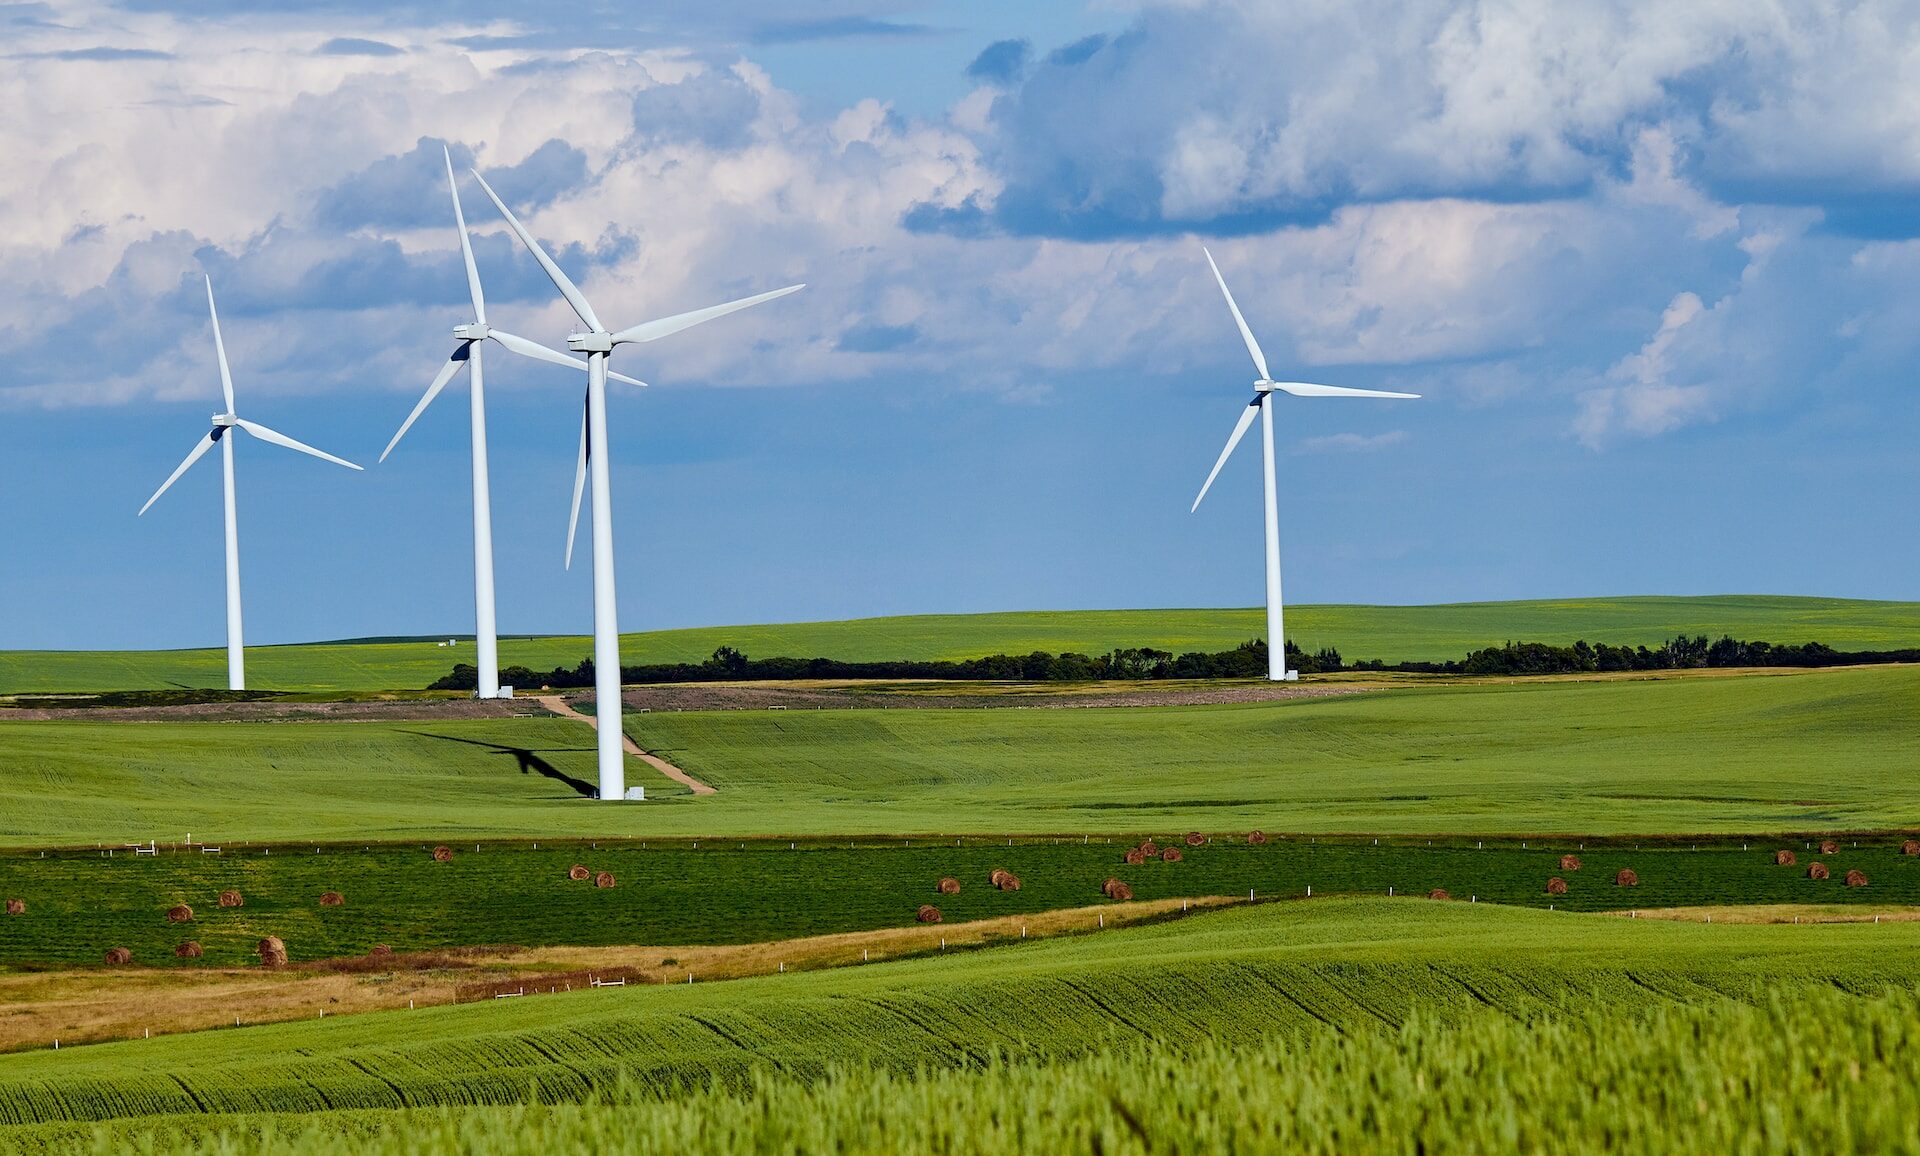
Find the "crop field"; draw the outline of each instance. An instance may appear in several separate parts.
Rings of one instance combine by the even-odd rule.
[[[1883,1065],[1912,1065],[1910,1004],[1920,967],[1920,923],[1737,926],[1685,924],[1419,900],[1331,899],[1234,908],[1151,926],[840,969],[717,983],[624,988],[268,1026],[0,1056],[0,1125],[213,1113],[301,1112],[583,1101],[623,1080],[635,1096],[672,1098],[713,1086],[743,1089],[764,1073],[814,1082],[838,1065],[906,1073],[977,1068],[997,1052],[1024,1063],[1058,1062],[1145,1044],[1170,1053],[1193,1047],[1323,1046],[1328,1032],[1389,1038],[1413,1022],[1450,1029],[1406,1054],[1411,1063],[1443,1055],[1499,1057],[1502,1045],[1451,1031],[1495,1018],[1535,1025],[1545,1018],[1611,1017],[1617,1038],[1679,1047],[1673,1036],[1634,1032],[1631,1018],[1704,1007],[1703,1026],[1744,1005],[1762,1009],[1756,1035],[1781,1008],[1817,1007],[1823,1012],[1789,1034],[1830,1049],[1801,1061],[1853,1066],[1879,1084]],[[1658,1097],[1673,1077],[1653,1071],[1621,1092]]]
[[[1181,849],[1181,862],[1122,863],[1127,840],[876,842],[689,842],[552,845],[462,845],[450,863],[435,863],[424,847],[285,846],[136,858],[82,853],[0,856],[0,896],[25,899],[27,915],[0,919],[0,965],[98,964],[108,947],[127,947],[141,966],[249,966],[261,936],[280,936],[294,961],[361,955],[378,942],[405,953],[468,945],[732,944],[911,925],[920,903],[935,903],[952,922],[1100,904],[1104,879],[1120,878],[1141,901],[1204,896],[1417,895],[1439,887],[1460,899],[1572,911],[1602,911],[1738,904],[1920,905],[1920,858],[1900,855],[1897,839],[1844,840],[1838,853],[1822,855],[1805,841],[1679,843],[1467,841],[1278,840],[1256,846],[1228,836],[1195,848],[1164,832],[1158,842]],[[574,862],[614,874],[618,886],[604,890],[566,877]],[[1021,877],[1022,890],[1002,893],[987,878],[1001,866]],[[176,961],[172,947],[191,937],[207,951],[200,961]],[[959,895],[935,895],[935,883],[947,875],[963,881]],[[168,923],[163,914],[178,903],[193,909],[190,923]],[[1796,850],[1796,867],[1775,866],[1771,855],[1780,846]],[[226,889],[241,892],[244,907],[221,909],[215,900]],[[1867,887],[1844,886],[1850,868],[1867,874]],[[319,894],[340,892],[344,906],[320,907]],[[1815,860],[1831,869],[1827,881],[1807,877]],[[1615,885],[1621,868],[1635,871],[1637,886]],[[1565,880],[1566,894],[1548,894],[1549,878]],[[1577,871],[1559,867],[1566,852],[1581,859]]]
[[[589,731],[552,717],[423,723],[378,722],[168,723],[0,723],[0,845],[210,840],[886,834],[1091,833],[1177,830],[1463,834],[1632,833],[1882,830],[1920,826],[1920,667],[1877,667],[1735,677],[1414,687],[1307,700],[1209,706],[1002,710],[724,711],[627,715],[636,740],[719,789],[699,799],[635,762],[629,772],[651,801],[614,808],[584,803],[579,789],[592,778]]]
[[[1306,650],[1337,646],[1348,659],[1443,660],[1512,639],[1567,644],[1579,639],[1651,646],[1679,634],[1721,634],[1780,643],[1822,642],[1843,650],[1920,646],[1920,603],[1766,596],[1600,598],[1413,606],[1305,605],[1287,608],[1290,636]],[[1076,652],[1099,654],[1117,647],[1149,646],[1176,652],[1225,650],[1264,633],[1264,612],[1258,609],[1171,609],[930,615],[811,623],[722,626],[626,634],[621,655],[628,664],[703,660],[725,644],[755,656],[830,657],[854,661],[973,658],[995,653]],[[247,654],[252,686],[288,690],[383,690],[420,688],[474,656],[470,639],[450,649],[430,638],[254,647]],[[224,686],[225,651],[212,649],[100,652],[0,651],[0,694]],[[575,665],[592,650],[585,637],[502,638],[501,663],[542,670]]]

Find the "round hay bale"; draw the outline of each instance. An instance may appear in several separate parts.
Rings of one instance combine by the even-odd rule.
[[[327,891],[320,896],[318,902],[321,907],[339,907],[344,905],[344,897],[336,891]]]
[[[613,873],[602,871],[596,874],[594,878],[594,887],[602,889],[610,889],[616,887],[616,881]]]
[[[1901,844],[1900,851],[1902,855],[1909,856],[1920,856],[1920,840],[1908,839]]]
[[[1143,857],[1153,857],[1157,856],[1159,852],[1159,848],[1155,841],[1151,839],[1147,839],[1137,846]]]
[[[1849,869],[1844,878],[1845,887],[1865,887],[1868,883],[1868,879],[1864,872],[1858,869]]]
[[[1432,900],[1450,900],[1451,896],[1445,889],[1437,888],[1430,891],[1428,898]]]
[[[434,848],[432,853],[432,857],[435,862],[449,862],[453,856],[451,849],[447,846],[441,845]]]
[[[1568,886],[1565,880],[1556,876],[1549,879],[1546,886],[1547,893],[1553,895],[1563,895],[1567,893]]]
[[[1016,892],[1020,890],[1022,885],[1019,877],[1009,872],[1003,872],[997,885],[999,890],[1006,892]]]
[[[1636,872],[1629,868],[1623,868],[1616,873],[1615,880],[1617,886],[1629,887],[1638,885],[1639,880]]]
[[[173,952],[177,958],[202,958],[204,954],[202,946],[198,941],[188,940],[177,945]]]
[[[20,916],[26,914],[26,905],[23,900],[15,898],[5,900],[5,913],[10,916]]]
[[[1826,880],[1830,878],[1830,870],[1825,864],[1817,861],[1809,865],[1807,872],[1807,878],[1815,880]]]
[[[393,955],[393,950],[389,945],[382,943],[377,943],[370,948],[367,954],[371,958],[381,958]]]
[[[104,963],[108,965],[121,966],[130,964],[133,958],[130,949],[123,947],[115,947],[108,950],[104,955]]]
[[[1160,857],[1165,862],[1180,862],[1183,858],[1183,854],[1178,848],[1168,847],[1163,850]]]
[[[1824,855],[1830,855],[1837,854],[1840,849],[1839,844],[1833,840],[1830,839],[1826,840],[1822,840],[1819,845],[1819,852]]]
[[[183,904],[178,904],[168,909],[165,915],[167,921],[174,923],[185,923],[193,920],[193,912],[190,906]]]
[[[1129,849],[1124,856],[1124,862],[1129,865],[1139,866],[1145,862],[1146,854],[1142,848],[1136,847]]]
[[[244,900],[240,892],[236,890],[223,890],[218,897],[218,906],[222,908],[238,908],[244,906]]]
[[[930,904],[923,904],[917,909],[916,920],[920,923],[938,923],[942,921],[942,913],[938,907]]]
[[[956,877],[943,877],[937,883],[937,893],[948,895],[961,893],[961,882]]]
[[[1192,847],[1197,847],[1203,845],[1206,841],[1204,835],[1196,831],[1186,833],[1184,840],[1187,846]]]
[[[1262,831],[1255,830],[1248,835],[1247,840],[1249,844],[1259,845],[1267,843],[1267,838]]]
[[[1794,866],[1797,861],[1796,853],[1788,848],[1775,851],[1774,861],[1777,866]]]
[[[1581,869],[1582,864],[1577,855],[1567,854],[1560,857],[1560,869],[1563,871],[1577,871]]]
[[[287,965],[288,957],[284,943],[279,937],[269,936],[258,941],[257,952],[263,966],[279,967]]]
[[[1102,889],[1107,898],[1116,901],[1129,901],[1133,899],[1133,893],[1128,884],[1116,878],[1110,878],[1105,881]]]
[[[995,867],[990,873],[989,879],[992,886],[997,887],[1000,885],[1002,878],[1009,874],[1004,868]]]
[[[572,881],[584,881],[592,878],[592,872],[585,865],[575,863],[568,869],[568,879]]]

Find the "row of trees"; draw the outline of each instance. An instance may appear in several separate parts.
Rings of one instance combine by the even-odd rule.
[[[627,684],[820,679],[908,679],[1050,681],[1254,678],[1267,673],[1266,641],[1255,638],[1229,651],[1175,653],[1151,648],[1120,648],[1097,657],[1078,653],[999,655],[960,661],[914,661],[850,662],[824,658],[752,658],[733,647],[721,646],[705,662],[622,666],[622,681]],[[1309,654],[1287,643],[1288,666],[1305,674],[1352,670],[1488,675],[1522,675],[1752,666],[1813,667],[1869,663],[1920,662],[1920,649],[1844,652],[1816,643],[1788,645],[1741,641],[1725,636],[1713,643],[1703,636],[1677,637],[1653,649],[1577,642],[1568,647],[1520,641],[1473,651],[1459,661],[1387,663],[1376,659],[1346,664],[1337,648],[1325,648]],[[572,668],[558,667],[544,672],[517,665],[501,670],[501,682],[515,686],[580,687],[593,685],[594,665],[589,658]],[[477,670],[463,663],[428,689],[473,690],[477,684]]]

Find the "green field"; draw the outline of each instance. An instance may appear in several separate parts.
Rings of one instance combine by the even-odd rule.
[[[1781,643],[1822,642],[1843,650],[1920,646],[1920,603],[1766,596],[1662,597],[1653,596],[1409,606],[1307,605],[1287,608],[1290,638],[1308,651],[1331,645],[1351,659],[1442,660],[1512,639],[1567,644],[1579,639],[1651,646],[1679,634],[1723,635]],[[995,653],[1064,652],[1099,654],[1117,647],[1147,646],[1179,652],[1225,650],[1265,633],[1264,613],[1257,609],[1174,609],[927,615],[831,622],[710,627],[623,635],[622,658],[628,664],[703,660],[723,644],[756,656],[829,657],[853,661],[973,658]],[[248,678],[257,689],[419,689],[474,655],[470,641],[450,650],[427,640],[255,647],[248,651]],[[0,651],[0,693],[224,687],[226,672],[223,649],[124,652]],[[591,652],[588,638],[503,639],[500,661],[541,670],[574,665]]]
[[[1150,1044],[1165,1051],[1219,1044],[1245,1050],[1287,1041],[1325,1047],[1330,1033],[1388,1037],[1415,1019],[1434,1030],[1406,1056],[1416,1064],[1440,1055],[1497,1059],[1504,1044],[1457,1033],[1461,1025],[1571,1017],[1612,1018],[1615,1039],[1636,1037],[1634,1018],[1699,1007],[1702,1028],[1747,1005],[1770,1009],[1804,1005],[1822,1012],[1788,1034],[1843,1051],[1802,1060],[1853,1068],[1877,1088],[1913,1070],[1911,1000],[1920,968],[1920,924],[1708,925],[1629,920],[1419,900],[1330,900],[1239,908],[1143,927],[843,969],[717,983],[591,991],[0,1056],[0,1123],[11,1125],[202,1113],[301,1112],[584,1100],[623,1080],[636,1096],[673,1096],[714,1085],[743,1089],[762,1073],[814,1080],[837,1065],[894,1072],[976,1068],[997,1052],[1038,1064]],[[1482,1066],[1470,1089],[1497,1111],[1512,1111],[1499,1068]],[[1705,1050],[1667,1032],[1645,1038],[1679,1065],[1700,1064]],[[1659,1108],[1678,1078],[1661,1069],[1626,1087]],[[1755,1108],[1742,1094],[1728,1109],[1749,1120]],[[1390,1068],[1354,1073],[1361,1086],[1390,1075]],[[1764,1016],[1754,1022],[1757,1045],[1773,1027]],[[1836,1023],[1861,1027],[1861,1034],[1815,1030]],[[1564,1081],[1596,1078],[1556,1064]]]
[[[1819,855],[1803,841],[1688,843],[1466,841],[1277,839],[1262,846],[1224,837],[1202,847],[1183,847],[1183,861],[1124,865],[1125,840],[874,842],[668,842],[591,845],[463,844],[452,863],[434,863],[422,847],[301,846],[106,858],[90,853],[0,855],[0,896],[26,900],[27,916],[0,919],[0,965],[97,964],[108,947],[127,946],[144,966],[248,966],[261,936],[280,936],[294,961],[364,955],[377,942],[405,952],[479,944],[555,945],[730,944],[912,925],[918,904],[936,902],[951,922],[1097,905],[1108,876],[1125,880],[1140,900],[1204,896],[1419,895],[1439,887],[1462,899],[1578,911],[1735,904],[1920,905],[1920,858],[1899,855],[1896,839],[1844,840],[1838,854]],[[620,886],[608,891],[565,878],[573,862],[615,874]],[[1023,889],[1006,894],[987,885],[996,866],[1020,875]],[[171,949],[189,937],[205,946],[204,961],[178,961]],[[1771,852],[1786,845],[1802,856],[1799,867],[1775,867]],[[193,908],[193,922],[171,925],[162,914],[176,903]],[[244,908],[218,909],[215,897],[227,888],[242,892]],[[964,881],[959,895],[934,895],[936,880],[949,875]],[[1845,888],[1841,878],[1852,867],[1867,873],[1868,887]],[[328,890],[344,894],[346,906],[321,909],[316,898]],[[1817,860],[1831,868],[1827,881],[1808,879],[1806,865]],[[1613,875],[1624,867],[1636,871],[1638,886],[1617,887]],[[1571,852],[1583,862],[1577,871],[1560,869],[1560,855]],[[1567,894],[1546,893],[1553,876],[1568,882]]]
[[[1111,833],[1155,830],[1583,834],[1877,830],[1920,827],[1920,667],[1889,666],[1794,674],[1415,687],[1328,698],[1237,705],[1060,709],[751,711],[628,714],[636,738],[720,790],[698,799],[636,763],[628,774],[656,797],[644,804],[594,805],[563,779],[593,780],[589,731],[549,717],[430,723],[322,722],[182,723],[0,722],[0,844],[10,846],[200,840],[979,833]]]

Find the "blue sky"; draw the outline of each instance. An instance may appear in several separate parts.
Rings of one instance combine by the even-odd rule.
[[[1187,512],[1253,376],[1199,250],[1211,246],[1281,376],[1424,393],[1418,403],[1289,400],[1278,413],[1289,600],[1410,602],[1619,593],[1779,592],[1918,599],[1915,348],[1920,336],[1920,11],[1901,3],[1101,3],[894,3],[542,6],[140,2],[0,4],[0,156],[0,647],[215,646],[223,638],[218,468],[204,463],[141,519],[132,514],[203,430],[219,396],[200,277],[214,277],[243,413],[371,467],[356,475],[250,441],[239,445],[241,532],[250,642],[471,630],[465,392],[457,382],[384,465],[371,465],[447,352],[467,305],[438,158],[443,144],[481,168],[620,325],[806,279],[807,292],[619,356],[615,366],[654,384],[611,395],[623,628],[998,608],[1253,605],[1261,595],[1257,454],[1243,448],[1198,514]],[[489,355],[502,631],[585,631],[591,579],[561,569],[579,387],[567,374]],[[471,184],[462,189],[495,324],[558,345],[569,317]]]

